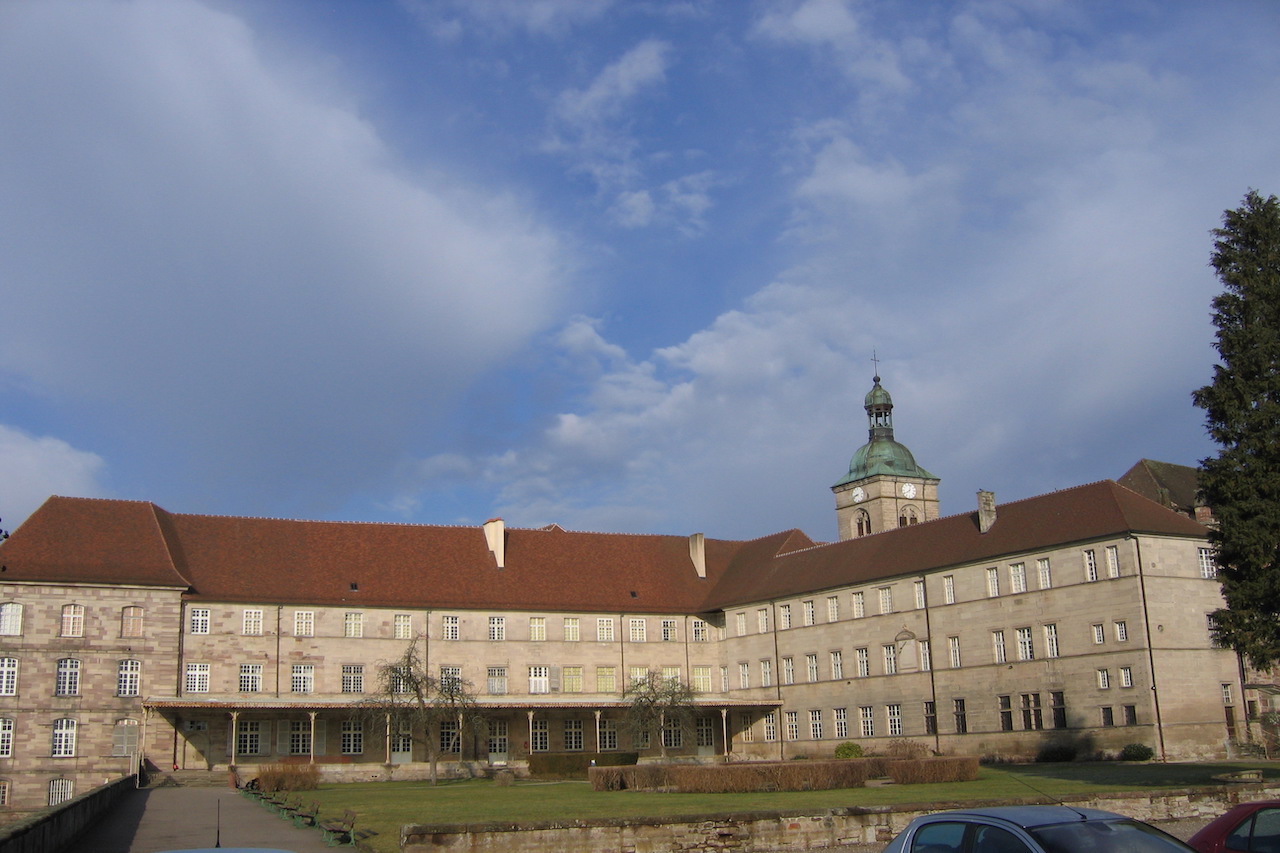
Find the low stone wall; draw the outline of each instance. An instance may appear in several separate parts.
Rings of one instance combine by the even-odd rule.
[[[884,845],[919,814],[962,807],[1045,803],[1044,797],[976,803],[938,803],[834,809],[824,813],[753,813],[689,816],[679,821],[614,819],[590,821],[468,825],[407,825],[401,828],[401,849],[407,853],[441,853],[441,849],[509,853],[595,853],[601,849],[631,853],[689,853],[693,851],[732,851],[736,853],[772,853],[869,844]],[[1215,816],[1237,802],[1280,797],[1280,785],[1256,784],[1161,792],[1082,797],[1060,800],[1063,804],[1112,811],[1149,822]]]
[[[82,831],[115,805],[120,796],[136,787],[135,777],[130,775],[98,787],[67,802],[0,828],[0,853],[48,853],[62,849]]]

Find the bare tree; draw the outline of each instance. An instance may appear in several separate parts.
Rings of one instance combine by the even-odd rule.
[[[695,692],[688,684],[678,679],[665,677],[655,671],[648,671],[644,677],[633,681],[624,692],[624,698],[628,703],[624,724],[625,729],[630,733],[634,744],[643,733],[656,731],[659,740],[660,754],[663,759],[667,758],[666,731],[680,731],[683,739],[693,732],[696,713]]]

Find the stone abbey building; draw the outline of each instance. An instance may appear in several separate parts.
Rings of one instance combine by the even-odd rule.
[[[637,751],[644,756],[742,760],[827,756],[844,740],[874,751],[904,738],[944,753],[1031,757],[1047,745],[1071,745],[1084,757],[1141,741],[1166,758],[1221,756],[1244,731],[1244,684],[1236,655],[1212,644],[1205,617],[1222,603],[1203,524],[1108,480],[1001,505],[982,492],[975,511],[939,518],[938,480],[893,435],[892,401],[877,379],[866,400],[870,434],[834,487],[840,542],[820,543],[793,529],[750,541],[508,528],[498,519],[477,527],[325,522],[174,514],[148,502],[52,497],[0,547],[0,802],[10,815],[56,803],[133,769],[135,762],[217,772],[283,760],[315,762],[331,779],[414,778],[426,774],[423,744],[354,711],[372,689],[380,663],[398,658],[412,642],[432,673],[469,682],[488,726],[484,735],[461,736],[450,720],[427,734],[441,747],[448,773],[500,765],[521,768],[533,752]],[[688,683],[696,693],[696,725],[632,738],[621,727],[627,684],[652,672]]]

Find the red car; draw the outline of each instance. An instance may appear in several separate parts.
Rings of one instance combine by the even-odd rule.
[[[1237,805],[1204,827],[1187,842],[1200,853],[1280,853],[1280,800],[1254,802]]]

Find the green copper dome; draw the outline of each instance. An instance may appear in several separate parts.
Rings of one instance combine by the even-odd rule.
[[[865,397],[864,403],[869,423],[869,441],[856,451],[851,461],[848,474],[835,484],[833,488],[878,475],[887,475],[935,480],[940,479],[918,465],[908,448],[894,439],[892,423],[892,400],[890,395],[880,384],[880,378],[877,374],[872,388]]]

